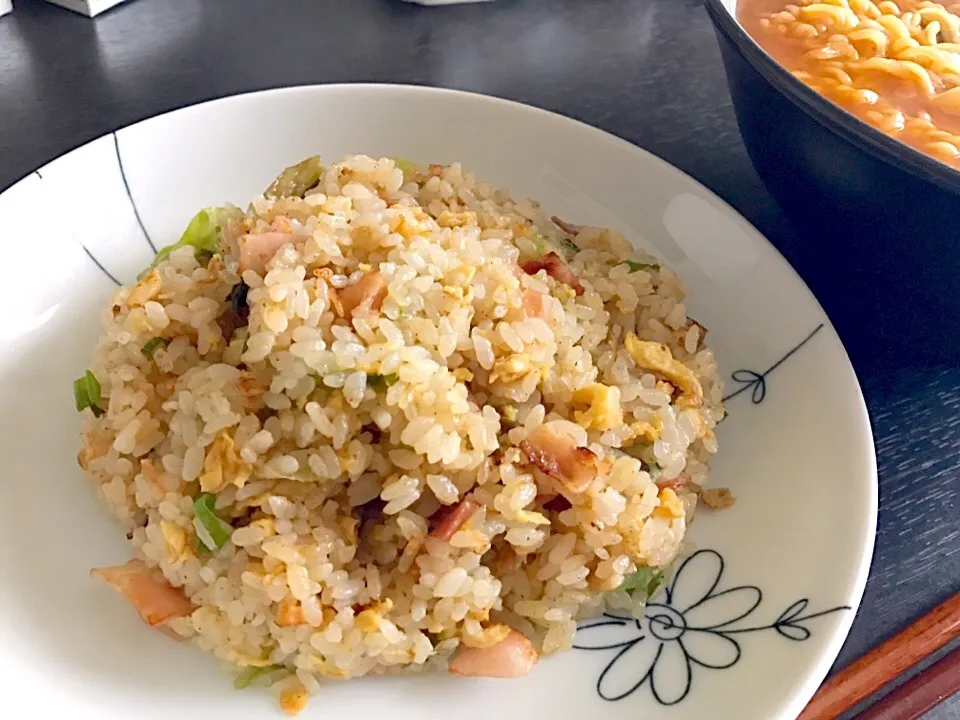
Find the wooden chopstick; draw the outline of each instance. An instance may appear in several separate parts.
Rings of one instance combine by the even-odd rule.
[[[921,660],[945,646],[960,635],[960,593],[957,593],[909,626],[832,677],[820,688],[797,720],[832,720],[870,696]]]
[[[866,710],[858,714],[858,720],[916,720],[942,701],[960,690],[960,646],[929,667],[925,669],[891,692]]]

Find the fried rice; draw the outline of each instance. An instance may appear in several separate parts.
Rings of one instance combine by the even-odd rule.
[[[454,674],[514,677],[527,673],[539,656],[571,648],[577,621],[610,607],[636,612],[680,551],[717,443],[713,428],[723,418],[722,386],[704,328],[686,315],[683,286],[671,270],[636,250],[616,231],[551,220],[536,202],[519,202],[455,165],[420,168],[400,160],[352,156],[325,168],[315,157],[286,170],[246,211],[231,207],[205,209],[194,219],[180,243],[163,251],[136,284],[120,288],[102,314],[103,330],[88,372],[75,388],[84,417],[80,464],[132,543],[131,564],[94,571],[126,596],[148,623],[214,654],[238,675],[237,684],[270,684],[287,712],[297,712],[324,681],[392,671],[448,667]]]

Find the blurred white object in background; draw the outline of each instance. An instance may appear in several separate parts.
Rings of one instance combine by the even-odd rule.
[[[492,0],[403,0],[407,2],[421,5],[430,6],[448,5],[475,2],[487,2]]]
[[[93,17],[101,13],[126,1],[127,0],[47,0],[47,1],[62,7],[87,16]],[[2,5],[3,0],[0,0],[0,5]]]
[[[12,11],[12,0],[0,0],[0,17]]]

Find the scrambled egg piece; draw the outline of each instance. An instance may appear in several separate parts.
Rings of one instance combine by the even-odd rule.
[[[391,220],[391,231],[400,234],[403,238],[408,240],[415,236],[420,234],[429,229],[429,219],[420,207],[414,208],[409,208],[402,206],[393,206],[394,210],[398,208],[399,212],[395,219],[396,224]]]
[[[605,385],[598,383],[594,383],[576,391],[573,395],[574,403],[588,406],[588,410],[580,411],[575,411],[574,416],[577,423],[585,429],[608,430],[623,424],[623,413],[620,403],[620,388]]]
[[[496,360],[490,376],[490,382],[494,383],[498,382],[507,383],[513,382],[519,379],[528,373],[531,369],[530,357],[523,353],[520,353]]]
[[[490,607],[486,607],[478,610],[478,608],[472,609],[468,612],[468,616],[481,622],[485,622],[489,621],[490,611]]]
[[[298,601],[289,597],[282,600],[278,608],[276,624],[280,627],[288,627],[303,624],[305,620],[303,614],[302,607]]]
[[[516,407],[512,405],[506,405],[503,409],[503,416],[506,421],[512,423],[517,421],[518,415],[518,411]]]
[[[450,228],[464,226],[477,225],[477,217],[475,212],[469,211],[454,213],[448,210],[443,210],[437,218],[437,222],[441,227]]]
[[[378,631],[384,616],[387,613],[392,609],[393,603],[390,599],[386,599],[362,611],[355,617],[355,626],[364,632],[371,633]]]
[[[474,379],[474,375],[469,369],[461,367],[456,369],[452,372],[453,376],[459,381],[468,382]]]
[[[269,658],[269,650],[264,650],[262,655],[259,657],[241,654],[237,655],[235,662],[240,667],[266,667],[270,665]]]
[[[301,684],[281,692],[279,702],[282,709],[289,715],[296,715],[306,707],[309,697],[307,690]]]
[[[629,438],[631,440],[641,438],[649,444],[651,444],[659,438],[661,430],[660,423],[656,421],[652,423],[647,421],[636,421],[629,426],[630,433]]]
[[[492,647],[498,644],[507,638],[511,630],[508,626],[500,624],[495,624],[483,629],[479,635],[464,634],[462,638],[463,645],[470,647],[483,649]]]
[[[252,474],[252,465],[241,460],[236,450],[233,439],[226,431],[221,431],[211,445],[204,460],[203,471],[199,478],[200,487],[203,492],[218,492],[231,482],[239,488],[243,486]]]
[[[162,286],[162,279],[158,270],[154,268],[136,284],[126,299],[126,305],[130,308],[143,305],[158,294]]]
[[[639,368],[657,372],[664,376],[679,388],[682,393],[676,404],[681,407],[697,408],[703,405],[703,392],[701,384],[692,370],[673,358],[670,350],[663,344],[650,341],[642,341],[633,333],[628,333],[625,339],[625,347]]]
[[[445,285],[443,288],[443,292],[447,295],[459,301],[471,302],[473,298],[473,292],[472,288],[464,288],[459,286]]]
[[[169,562],[174,563],[183,558],[187,551],[187,533],[185,529],[172,523],[165,521],[160,521],[160,529],[164,539],[166,552]]]
[[[676,493],[672,488],[662,488],[659,493],[660,506],[654,510],[654,515],[671,519],[676,519],[685,517],[685,510],[683,505]]]
[[[465,264],[459,266],[450,272],[447,277],[448,282],[453,285],[464,286],[469,285],[476,273],[476,268],[471,265]]]

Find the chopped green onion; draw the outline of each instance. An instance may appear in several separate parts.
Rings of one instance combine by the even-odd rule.
[[[557,250],[569,260],[574,255],[575,255],[581,250],[573,241],[564,236],[553,239],[541,233],[535,233],[529,240],[533,246],[535,257],[542,257],[553,250]]]
[[[87,408],[91,409],[95,417],[99,417],[105,413],[101,405],[102,398],[100,384],[97,379],[91,371],[87,370],[83,376],[74,381],[74,393],[76,409],[81,411]]]
[[[153,262],[143,274],[168,258],[173,251],[186,246],[193,247],[198,261],[204,263],[220,251],[219,243],[221,230],[228,220],[241,214],[239,209],[230,206],[206,208],[197,213],[191,220],[179,241],[163,248],[158,252]]]
[[[405,158],[398,157],[394,159],[395,166],[402,171],[405,180],[407,180],[413,175],[417,174],[419,170],[418,166]]]
[[[165,347],[171,342],[167,339],[159,336],[150,339],[142,346],[141,351],[144,356],[149,359],[152,359],[154,352],[160,347]]]
[[[562,235],[559,241],[563,249],[575,255],[580,252],[580,248],[570,239]]]
[[[638,568],[636,572],[629,576],[628,575],[618,589],[622,590],[635,597],[641,596],[645,601],[653,596],[663,583],[665,576],[662,570],[652,567],[646,566]]]
[[[229,541],[233,530],[232,526],[225,522],[214,512],[215,496],[210,493],[202,493],[195,500],[193,506],[195,516],[194,527],[198,538],[207,550],[212,551],[219,549]]]
[[[398,374],[389,374],[385,375],[375,374],[369,374],[367,377],[367,386],[376,391],[384,390],[390,387],[399,380]]]
[[[546,254],[549,240],[544,234],[536,233],[531,239],[531,241],[534,246],[535,252],[538,257]]]
[[[656,263],[645,263],[628,260],[623,264],[626,264],[632,273],[643,270],[660,270],[660,265]]]
[[[281,665],[266,665],[268,666],[258,667],[249,666],[242,669],[237,675],[234,681],[234,689],[241,690],[247,688],[256,680],[263,675],[281,668]]]
[[[318,156],[312,156],[299,163],[284,169],[271,185],[264,192],[264,196],[268,198],[295,197],[304,197],[307,192],[319,184],[324,168]]]

